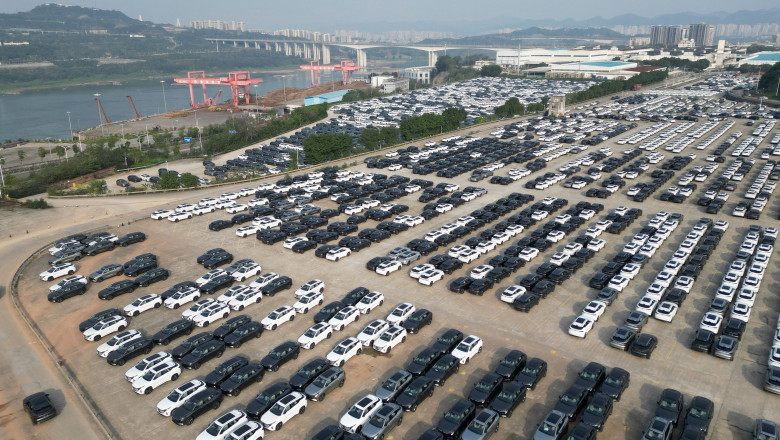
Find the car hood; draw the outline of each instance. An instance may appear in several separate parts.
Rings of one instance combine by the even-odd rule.
[[[473,389],[468,395],[468,399],[474,402],[485,402],[488,397],[488,394],[479,390],[475,389]]]
[[[204,381],[209,385],[215,385],[220,383],[226,379],[227,375],[228,374],[220,374],[216,372],[210,372],[204,379]]]
[[[657,408],[655,414],[655,416],[669,421],[676,421],[678,417],[678,413],[668,410],[661,408]]]
[[[581,422],[585,423],[591,426],[598,427],[602,425],[604,420],[603,416],[599,416],[586,412],[581,415]]]
[[[276,358],[269,355],[265,355],[260,362],[263,367],[269,367],[274,365],[278,363],[280,360]]]
[[[498,399],[494,399],[491,403],[489,407],[499,413],[504,413],[510,410],[512,406],[512,402],[507,401]]]
[[[495,368],[495,373],[496,373],[504,377],[510,377],[514,370],[513,368],[505,366],[505,365],[500,364]]]
[[[620,388],[609,385],[605,383],[599,388],[599,392],[606,394],[608,396],[613,397],[617,396],[620,392]]]

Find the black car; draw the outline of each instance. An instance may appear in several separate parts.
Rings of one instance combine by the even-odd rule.
[[[554,282],[547,280],[542,280],[531,286],[529,292],[536,295],[540,296],[542,298],[546,298],[546,296],[553,292],[555,288],[556,284]]]
[[[454,404],[448,411],[446,411],[436,426],[436,430],[443,434],[446,438],[457,438],[466,428],[476,414],[476,405],[472,402],[465,399],[461,399]]]
[[[329,425],[317,432],[310,440],[343,440],[347,434],[337,425]]]
[[[469,284],[468,291],[469,293],[474,295],[481,296],[488,290],[492,288],[495,284],[495,280],[485,277],[487,278],[478,279],[474,280]],[[508,269],[505,270],[509,273]],[[489,272],[491,272],[496,269],[494,269]]]
[[[132,292],[137,288],[137,286],[134,281],[135,280],[126,279],[114,283],[102,290],[98,294],[98,298],[104,300],[110,300],[120,295]]]
[[[264,376],[265,372],[262,366],[257,362],[251,362],[233,373],[222,382],[219,386],[220,390],[227,396],[238,396],[242,390],[252,384],[261,382]]]
[[[651,357],[652,353],[656,347],[658,342],[657,337],[646,333],[640,333],[636,338],[631,346],[629,350],[630,353],[636,356],[648,359]]]
[[[306,240],[295,244],[292,248],[292,251],[296,253],[304,253],[309,250],[314,249],[318,246],[318,242],[310,240]]]
[[[81,251],[84,255],[93,256],[104,252],[113,251],[116,247],[116,243],[108,240],[99,240],[98,242],[92,245],[85,248]]]
[[[525,312],[529,312],[532,308],[538,304],[540,300],[540,296],[533,293],[525,293],[520,296],[513,301],[512,306],[515,310]]]
[[[108,355],[107,362],[109,365],[120,366],[124,365],[126,361],[136,357],[142,354],[148,354],[152,349],[154,345],[153,341],[151,339],[142,337],[128,342],[124,344],[119,348]]]
[[[533,390],[541,379],[546,376],[547,366],[547,362],[539,358],[531,358],[526,364],[514,380],[524,385],[525,387]]]
[[[151,284],[161,281],[166,280],[170,276],[170,272],[164,268],[156,268],[146,272],[138,277],[134,280],[135,284],[141,287],[146,287]]]
[[[425,348],[417,355],[413,359],[406,368],[406,370],[416,376],[420,376],[425,374],[443,355],[443,353],[433,348]]]
[[[402,407],[404,411],[416,411],[417,407],[427,398],[433,395],[434,389],[434,382],[430,379],[424,376],[417,376],[395,399],[395,403]]]
[[[546,276],[548,279],[553,282],[557,285],[561,285],[565,281],[570,278],[572,273],[570,270],[561,267],[554,270]]]
[[[605,288],[613,276],[602,272],[599,272],[592,277],[589,281],[588,285],[592,288],[599,289],[599,290]]]
[[[511,417],[514,410],[519,404],[525,401],[527,388],[518,382],[509,382],[504,384],[500,393],[489,403],[489,408],[496,412],[502,417]]]
[[[700,396],[695,396],[689,406],[684,422],[685,428],[692,427],[697,429],[706,435],[710,424],[714,414],[714,405],[711,400]]]
[[[172,356],[176,359],[180,359],[186,355],[199,346],[203,344],[212,340],[213,336],[211,332],[201,332],[184,340],[181,344],[171,350]]]
[[[130,277],[135,277],[158,267],[158,263],[156,259],[148,259],[146,260],[136,261],[129,265],[125,264],[124,269],[124,274]]]
[[[602,431],[606,422],[612,411],[613,401],[610,397],[602,393],[596,393],[590,400],[583,413],[581,418],[581,422],[594,427],[597,431]]]
[[[233,224],[230,220],[217,220],[213,222],[212,222],[208,225],[208,229],[212,231],[219,231],[225,229],[230,228],[234,225]]]
[[[280,399],[293,391],[292,387],[287,382],[280,382],[272,385],[261,392],[247,405],[246,411],[248,416],[252,419],[257,420]]]
[[[483,407],[487,407],[492,399],[499,393],[502,387],[503,377],[493,372],[489,372],[482,377],[474,386],[468,395],[468,399],[478,406]]]
[[[219,253],[214,255],[207,260],[203,262],[203,266],[208,269],[213,269],[222,265],[232,263],[234,258],[232,254],[227,252]]]
[[[726,324],[723,328],[723,334],[734,338],[737,340],[741,340],[741,336],[742,336],[746,328],[746,322],[740,319],[736,318],[729,318]]]
[[[68,298],[86,293],[87,285],[83,283],[79,282],[71,282],[64,285],[57,290],[48,294],[47,299],[51,302],[58,303],[63,301]]]
[[[170,341],[184,335],[188,335],[192,333],[194,326],[193,322],[186,319],[181,319],[168,324],[155,334],[152,338],[155,344],[166,345],[170,343]]]
[[[330,365],[324,358],[315,358],[302,366],[290,380],[290,384],[294,390],[299,391],[303,390],[321,373],[330,367]]]
[[[33,424],[38,424],[44,422],[57,416],[58,413],[56,408],[51,401],[48,394],[44,392],[38,392],[24,398],[23,403],[23,407],[30,417]]]
[[[345,304],[340,301],[334,301],[322,307],[318,313],[314,315],[313,319],[315,323],[326,322],[330,320],[336,313],[346,306]]]
[[[392,259],[388,257],[375,257],[370,260],[365,265],[366,269],[371,271],[375,271],[378,266],[383,263],[387,261],[391,261]],[[328,249],[322,256],[323,258],[328,251],[329,251],[336,247],[334,246]]]
[[[202,294],[212,294],[217,291],[232,286],[236,279],[230,275],[224,274],[214,278],[210,280],[199,288]]]
[[[300,346],[298,343],[291,341],[286,341],[272,349],[261,361],[262,366],[268,371],[276,371],[284,364],[289,361],[297,358],[300,352]]]
[[[247,315],[238,315],[222,323],[218,328],[213,331],[213,335],[215,339],[223,340],[227,335],[237,328],[242,326],[251,322],[251,318]]]
[[[442,357],[425,373],[425,377],[429,378],[435,385],[440,386],[451,376],[459,371],[459,359],[448,353]]]
[[[274,279],[260,289],[263,296],[273,296],[280,291],[288,289],[292,287],[292,281],[290,277],[285,276],[281,276]]]
[[[263,231],[259,231],[257,235],[257,239],[261,241],[263,244],[270,245],[280,242],[286,239],[287,235],[279,230],[270,229]]]
[[[370,291],[366,288],[361,286],[353,289],[345,295],[341,302],[345,306],[353,306],[362,300]]]
[[[127,234],[119,239],[116,243],[122,247],[127,247],[128,245],[140,242],[145,241],[146,235],[142,232],[133,232]]]
[[[184,368],[191,369],[199,369],[202,364],[214,358],[218,358],[222,356],[225,350],[225,346],[223,342],[218,340],[212,340],[199,346],[186,355],[181,360],[181,364]]]
[[[630,384],[630,373],[622,368],[614,367],[606,377],[597,391],[606,395],[612,399],[620,402],[621,395]]]
[[[178,425],[191,425],[195,419],[209,410],[219,408],[224,397],[222,392],[216,388],[209,387],[204,390],[197,393],[187,399],[183,405],[173,410],[171,414],[171,418],[174,423]]]
[[[441,270],[446,274],[451,274],[455,271],[463,267],[463,263],[459,260],[455,258],[448,258],[437,267],[437,268]]]
[[[162,293],[160,295],[163,300],[164,301],[172,296],[177,293],[192,288],[196,288],[199,286],[195,282],[191,281],[185,281],[176,284],[166,290]]]
[[[574,418],[585,408],[589,395],[588,390],[575,384],[570,387],[566,392],[559,397],[559,400],[553,409],[568,415],[570,420]]]
[[[603,381],[606,375],[606,368],[602,365],[596,362],[591,362],[581,370],[575,382],[575,384],[587,390],[590,395]]]
[[[441,351],[442,353],[449,352],[457,346],[464,338],[464,334],[460,331],[456,329],[449,329],[438,338],[437,339],[432,347],[433,348]]]
[[[474,280],[473,278],[466,276],[462,276],[464,277],[459,277],[455,279],[449,284],[448,289],[453,292],[458,293],[463,293],[467,290],[470,285]]]
[[[566,438],[566,440],[596,440],[596,430],[591,426],[587,424],[580,422],[573,428]]]
[[[408,333],[413,334],[417,333],[424,327],[428,325],[432,322],[432,313],[426,309],[417,309],[403,322],[402,326]]]
[[[526,354],[519,350],[513,350],[503,357],[494,371],[503,377],[505,381],[512,381],[523,368],[526,364],[527,360]]]
[[[214,256],[218,254],[225,253],[227,253],[227,251],[221,248],[214,248],[207,251],[203,254],[199,256],[196,260],[198,264],[202,264],[210,259]]]
[[[206,376],[204,380],[209,387],[219,387],[220,384],[232,374],[248,365],[249,365],[249,357],[238,355],[231,358],[225,361],[220,364]]]
[[[79,331],[83,333],[86,329],[90,328],[99,321],[112,316],[124,316],[123,310],[112,308],[98,312],[94,314],[84,321],[79,324]]]
[[[672,389],[664,389],[660,398],[657,402],[657,407],[654,416],[670,422],[676,425],[679,423],[683,410],[683,396],[679,391]]]
[[[260,338],[264,331],[264,327],[259,322],[251,321],[233,330],[229,335],[225,336],[223,340],[228,347],[234,348],[238,348],[245,342],[254,338]]]
[[[141,262],[150,260],[157,261],[157,255],[150,253],[145,253],[136,256],[129,260],[123,264],[123,270],[125,271],[132,266],[136,265]]]

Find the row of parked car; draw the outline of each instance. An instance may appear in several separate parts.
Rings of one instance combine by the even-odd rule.
[[[117,246],[126,247],[132,244],[144,241],[147,236],[141,232],[135,232],[129,233],[122,237],[106,232],[98,232],[89,235],[83,234],[75,234],[64,238],[56,242],[48,251],[51,257],[48,261],[50,265],[55,266],[74,261],[78,261],[85,256],[93,256],[97,254],[114,250]]]

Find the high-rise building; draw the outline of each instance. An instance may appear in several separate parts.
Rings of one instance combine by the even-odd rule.
[[[714,38],[715,30],[714,26],[708,24],[700,23],[698,24],[691,24],[688,28],[688,38],[694,40],[696,46],[699,47],[712,46],[714,42]]]
[[[674,26],[652,26],[651,30],[650,45],[656,45],[677,47],[681,40],[688,38],[688,28],[680,25]]]
[[[651,26],[651,30],[650,45],[665,45],[666,43],[668,28],[667,26]]]

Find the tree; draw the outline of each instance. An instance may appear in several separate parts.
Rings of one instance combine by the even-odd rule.
[[[780,62],[776,63],[762,75],[759,81],[758,88],[770,94],[777,95],[778,86],[780,79]]]
[[[480,75],[484,77],[497,77],[501,75],[503,69],[498,65],[493,64],[484,66],[480,70]]]
[[[26,152],[24,150],[20,149],[16,151],[18,152],[17,153],[18,157],[22,164],[26,156]]]
[[[459,127],[460,123],[465,120],[467,116],[467,112],[463,109],[455,107],[450,107],[443,111],[442,115],[445,125],[444,130],[453,130]]]
[[[161,189],[174,189],[179,188],[179,183],[180,185],[179,178],[173,173],[164,173],[161,177],[159,184]]]
[[[518,98],[514,97],[508,99],[504,104],[495,108],[494,113],[497,117],[501,118],[510,117],[516,115],[523,114],[525,111],[525,106],[520,102]],[[531,111],[531,105],[529,105],[528,110]]]
[[[65,148],[59,145],[55,147],[54,151],[60,159],[64,157],[66,152]]]
[[[352,152],[353,146],[353,140],[351,136],[345,133],[335,134],[327,134],[312,135],[308,137],[303,141],[304,151],[307,163],[314,164],[336,159],[346,156]]]
[[[184,173],[181,177],[181,185],[187,188],[196,187],[200,184],[197,177],[191,173]]]
[[[42,162],[45,157],[46,157],[47,153],[47,152],[42,146],[38,148],[37,153],[38,155],[41,159]]]
[[[78,145],[73,145],[72,148],[74,155],[77,154],[81,152],[81,150]]]
[[[458,67],[457,62],[455,59],[447,55],[443,55],[437,58],[435,65],[437,72],[445,72],[449,71],[454,70]]]

